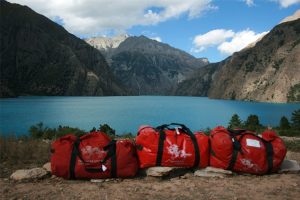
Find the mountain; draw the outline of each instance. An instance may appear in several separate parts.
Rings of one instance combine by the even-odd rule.
[[[111,51],[119,46],[123,41],[129,37],[129,35],[125,34],[121,34],[123,35],[118,35],[114,37],[94,37],[86,39],[85,40],[86,42],[95,48],[99,50],[103,53],[105,54]]]
[[[115,48],[110,48],[105,54],[109,63],[115,74],[121,81],[124,84],[129,88],[132,94],[137,95],[171,95],[179,83],[191,74],[194,70],[202,67],[208,64],[208,59],[198,59],[185,52],[160,42],[148,38],[144,36],[132,36],[127,38]]]
[[[1,0],[0,25],[1,34],[0,61],[1,66],[0,77],[1,88],[0,93],[1,97],[25,95],[122,95],[127,93],[118,82],[101,53],[96,49],[87,44],[82,40],[69,33],[61,26],[55,23],[27,7],[9,3],[3,0]]]
[[[294,14],[283,19],[280,23],[282,23],[296,20],[300,18],[300,9],[298,10],[294,13]]]
[[[275,27],[252,47],[248,47],[236,53],[219,63],[207,65],[209,73],[200,73],[197,78],[193,77],[181,83],[175,93],[177,95],[203,95],[207,94],[209,98],[226,99],[232,99],[252,101],[275,102],[300,102],[300,57],[300,19],[292,21],[279,24]],[[192,80],[203,80],[207,75],[208,82],[200,82],[197,86]],[[200,90],[194,93],[195,87]],[[194,84],[188,84],[189,81]],[[184,90],[188,92],[183,93]]]

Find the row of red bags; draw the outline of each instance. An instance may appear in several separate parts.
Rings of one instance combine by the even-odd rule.
[[[245,130],[229,130],[221,126],[217,127],[211,131],[210,137],[201,132],[197,132],[193,133],[184,124],[174,124],[162,125],[155,128],[148,126],[140,126],[135,142],[127,139],[117,140],[113,140],[103,133],[99,132],[93,132],[85,135],[79,138],[71,134],[64,136],[53,142],[51,149],[51,166],[52,174],[69,179],[91,178],[132,177],[136,175],[139,168],[146,168],[156,166],[162,166],[192,168],[203,168],[210,166],[234,171],[261,175],[274,172],[278,170],[286,154],[286,148],[282,139],[272,130],[266,130],[260,137],[253,132]]]

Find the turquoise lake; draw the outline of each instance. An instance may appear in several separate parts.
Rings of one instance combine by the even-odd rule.
[[[123,97],[117,96],[115,97],[25,97],[6,99],[0,99],[0,133],[7,134],[13,133],[18,135],[23,134],[28,134],[28,130],[30,126],[40,122],[49,127],[56,127],[59,125],[66,125],[83,129],[88,131],[94,127],[98,128],[100,124],[107,123],[116,130],[117,134],[122,134],[128,132],[136,133],[139,126],[145,124],[156,126],[166,123],[176,122],[185,124],[194,131],[216,126],[219,125],[227,126],[232,115],[236,113],[240,116],[242,120],[246,120],[247,116],[251,114],[257,114],[263,125],[277,126],[280,119],[283,115],[290,118],[293,111],[300,108],[300,104],[284,104],[262,103],[222,100],[214,100],[203,97],[184,97],[162,96],[131,96]]]

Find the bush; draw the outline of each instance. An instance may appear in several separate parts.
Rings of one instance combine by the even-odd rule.
[[[112,138],[115,138],[115,130],[111,128],[108,124],[105,124],[101,125],[100,123],[99,131],[106,133],[106,134]]]
[[[50,140],[58,138],[68,134],[73,134],[79,137],[85,134],[85,131],[78,128],[75,128],[67,126],[60,126],[57,128],[52,128],[44,127],[43,123],[41,122],[37,124],[30,127],[29,131],[31,138],[36,139],[48,139]]]

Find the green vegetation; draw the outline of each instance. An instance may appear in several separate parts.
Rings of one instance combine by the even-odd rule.
[[[37,124],[30,127],[29,130],[29,131],[31,138],[36,139],[49,139],[49,140],[58,138],[67,134],[69,134],[71,133],[77,136],[81,136],[85,134],[85,131],[78,128],[75,128],[67,126],[58,126],[58,128],[52,128],[44,127],[43,123],[41,122]]]
[[[300,109],[296,110],[292,113],[292,119],[291,117],[292,123],[292,127],[296,129],[300,130]]]
[[[257,115],[249,115],[244,125],[245,128],[252,131],[256,131],[261,129],[262,127],[262,126],[259,121],[259,119]]]
[[[300,136],[300,109],[299,109],[297,110],[296,110],[292,113],[291,122],[289,121],[287,117],[283,116],[280,120],[279,125],[278,127],[272,127],[272,129],[276,131],[279,135],[284,136],[291,136],[295,137]],[[237,114],[234,114],[230,120],[228,124],[228,128],[231,129],[235,129],[237,128],[250,130],[254,131],[258,133],[261,133],[269,127],[260,124],[259,117],[256,115],[249,115],[244,123]]]
[[[116,134],[115,136],[115,130],[111,128],[108,124],[105,124],[101,125],[100,123],[100,126],[98,130],[105,133],[112,138],[115,138]]]
[[[237,114],[234,114],[229,122],[228,127],[230,129],[237,129],[235,128],[245,129],[253,131],[256,131],[259,132],[266,128],[265,127],[261,125],[259,119],[257,115],[249,115],[246,121],[244,123]]]
[[[240,118],[237,114],[234,114],[231,119],[229,123],[229,124],[228,128],[231,129],[239,128],[243,126],[242,123],[241,119]]]
[[[283,116],[280,121],[280,126],[278,127],[282,130],[289,130],[291,128],[290,124],[288,120],[285,116]]]
[[[289,91],[287,96],[288,102],[300,102],[300,83],[298,84],[297,84],[291,87]]]

